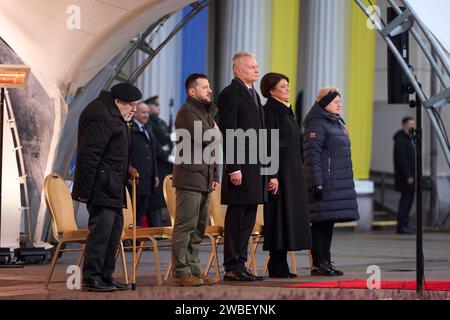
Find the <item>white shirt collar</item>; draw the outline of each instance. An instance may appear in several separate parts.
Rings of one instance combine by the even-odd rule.
[[[241,81],[248,89],[250,89],[254,86],[250,85],[249,85],[245,82],[236,76],[235,77]]]
[[[140,123],[138,120],[134,119],[132,120],[138,125],[141,130],[143,129],[141,128],[145,126],[145,124]]]

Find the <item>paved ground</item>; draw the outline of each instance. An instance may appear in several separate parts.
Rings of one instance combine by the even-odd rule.
[[[214,287],[184,288],[175,286],[170,279],[161,286],[156,286],[155,270],[151,251],[144,252],[143,261],[138,269],[137,290],[111,293],[89,293],[76,290],[70,290],[66,288],[67,267],[75,262],[75,254],[65,254],[59,261],[54,275],[48,289],[44,288],[43,283],[50,264],[38,265],[28,265],[21,269],[10,269],[0,268],[0,299],[137,299],[156,299],[160,300],[177,299],[232,299],[236,300],[305,299],[418,299],[415,291],[344,289],[290,288],[285,287],[294,283],[356,279],[365,280],[370,276],[366,272],[369,265],[376,265],[380,267],[382,280],[415,280],[415,236],[394,235],[391,230],[375,231],[368,233],[355,233],[349,230],[336,230],[332,252],[336,265],[345,271],[345,276],[338,278],[330,278],[310,277],[307,257],[304,252],[297,253],[298,279],[266,279],[262,282],[238,283],[221,282]],[[425,233],[424,237],[425,281],[450,281],[450,233]],[[429,292],[425,290],[424,295],[419,298],[430,299],[450,299],[450,292]],[[260,275],[266,259],[266,253],[258,249],[257,258],[257,265]],[[164,271],[170,254],[169,249],[161,249],[162,267]],[[209,252],[206,247],[201,250],[202,262],[206,262]],[[116,278],[121,278],[121,270],[118,263]],[[222,247],[218,258],[222,259]],[[127,253],[128,260],[131,260],[131,254]]]

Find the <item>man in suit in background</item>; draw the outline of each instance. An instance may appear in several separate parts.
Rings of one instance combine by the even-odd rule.
[[[259,77],[258,65],[253,54],[246,52],[240,52],[235,54],[232,60],[233,73],[235,77],[230,85],[223,89],[218,98],[219,118],[219,127],[223,134],[224,162],[222,185],[222,204],[228,205],[225,220],[224,258],[225,273],[224,280],[229,281],[251,281],[260,280],[264,278],[253,275],[246,267],[248,242],[255,224],[257,208],[259,204],[263,203],[267,200],[266,179],[260,172],[261,166],[259,159],[256,164],[251,164],[249,160],[249,154],[257,151],[251,149],[254,145],[250,145],[247,140],[244,147],[235,145],[235,139],[228,141],[226,134],[227,129],[257,130],[264,129],[264,116],[259,96],[252,85]],[[238,154],[245,154],[246,158],[244,163],[237,163]],[[232,145],[234,149],[234,156],[227,155],[227,149]]]
[[[130,160],[131,166],[135,168],[139,173],[139,183],[136,192],[136,226],[142,226],[142,221],[145,215],[147,218],[148,226],[153,227],[157,227],[161,225],[161,219],[160,215],[152,215],[150,211],[151,197],[155,189],[159,184],[155,147],[155,138],[148,124],[150,113],[149,106],[141,101],[137,106],[137,110],[132,121],[132,139],[130,155]]]
[[[158,96],[153,96],[143,101],[150,107],[150,119],[148,124],[152,131],[155,138],[155,142],[156,158],[158,170],[158,174],[160,185],[155,188],[154,192],[151,196],[150,207],[151,217],[158,217],[160,224],[156,226],[170,226],[171,224],[170,219],[163,194],[162,183],[163,185],[164,178],[172,173],[174,158],[172,154],[173,144],[171,140],[171,130],[164,120],[160,118],[160,114],[161,110],[159,101],[158,100]]]

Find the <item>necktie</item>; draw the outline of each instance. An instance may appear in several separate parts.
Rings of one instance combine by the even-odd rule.
[[[141,130],[145,135],[148,140],[150,140],[149,135],[147,131],[143,125],[141,128]]]
[[[261,121],[263,126],[265,126],[264,114],[261,108],[263,107],[261,105],[260,107],[258,100],[255,90],[254,91],[253,87],[250,87],[249,90],[254,102],[256,107],[257,107]]]
[[[253,99],[253,102],[254,100],[256,106],[259,107],[258,100],[255,92],[253,88],[251,88],[253,87],[249,88],[250,94]]]

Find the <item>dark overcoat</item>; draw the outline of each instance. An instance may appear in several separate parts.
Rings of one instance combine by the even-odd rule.
[[[93,100],[82,112],[79,119],[78,134],[77,155],[72,196],[74,200],[88,202],[93,205],[115,207],[124,207],[125,191],[129,161],[129,150],[130,136],[127,124],[121,115],[110,92],[102,91],[97,99]]]
[[[312,247],[311,238],[311,231],[308,212],[308,203],[306,185],[303,168],[303,164],[301,152],[301,132],[293,112],[291,108],[272,98],[269,98],[264,108],[266,128],[269,130],[277,129],[279,136],[278,146],[279,160],[278,172],[275,175],[279,182],[279,186],[277,196],[269,196],[269,201],[264,208],[264,250],[286,250],[291,251],[309,249]],[[272,154],[277,145],[272,143],[269,149]]]
[[[222,204],[231,205],[247,205],[264,203],[267,199],[267,177],[261,174],[261,170],[262,165],[258,153],[260,129],[264,129],[264,115],[259,96],[256,93],[256,101],[251,95],[247,87],[239,79],[235,78],[230,85],[224,88],[219,95],[218,99],[219,121],[219,127],[223,136],[223,151],[224,161],[223,174],[221,186],[221,198]],[[238,144],[236,139],[232,141],[227,138],[227,129],[229,134],[238,129],[242,132],[248,132],[251,136],[254,132],[257,140],[250,144],[250,139],[245,139],[245,144]],[[229,177],[229,174],[240,170],[242,174],[242,183],[239,187],[232,184]],[[238,161],[239,156],[242,156],[242,161]],[[232,149],[233,155],[229,154]]]
[[[415,184],[408,184],[407,181],[409,177],[415,177],[415,146],[410,138],[403,130],[399,130],[394,136],[394,162],[395,184],[395,190],[402,192],[410,192],[415,190]]]

